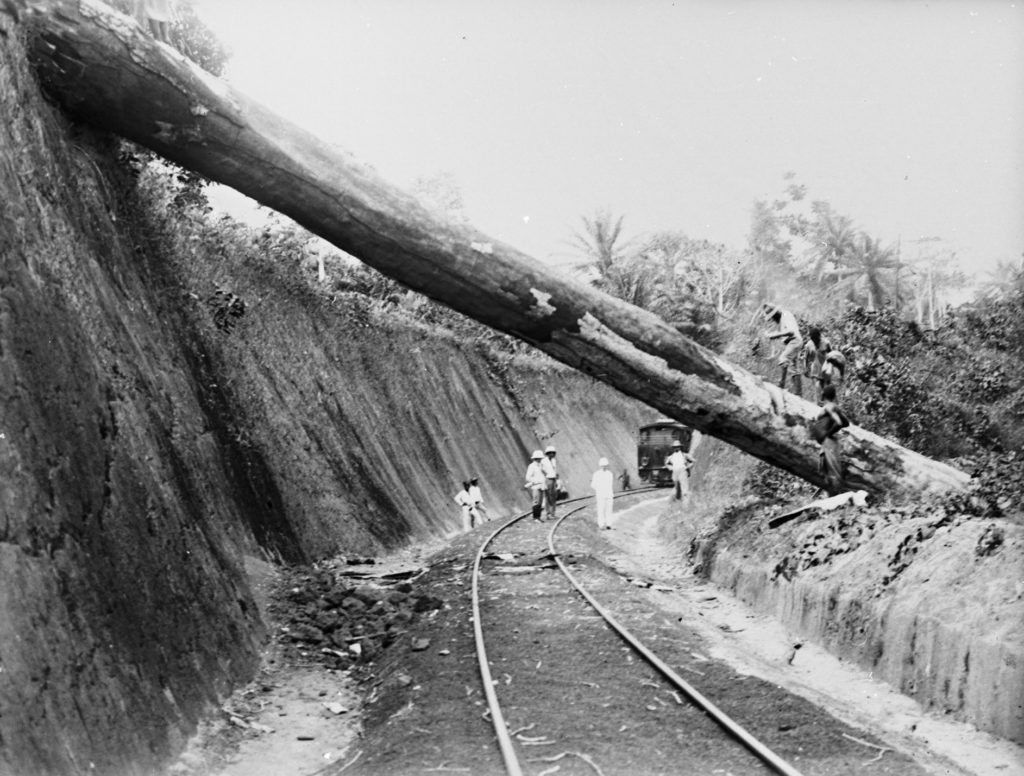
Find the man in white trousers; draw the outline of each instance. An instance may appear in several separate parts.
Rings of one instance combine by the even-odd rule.
[[[670,469],[674,488],[674,499],[688,502],[690,493],[689,480],[689,472],[694,462],[694,458],[688,453],[683,451],[681,442],[677,440],[672,443],[673,452],[666,461],[665,466]]]
[[[525,474],[525,488],[531,493],[532,509],[532,516],[534,520],[541,521],[547,484],[546,477],[541,463],[544,458],[543,451],[535,450],[532,454],[530,463]]]
[[[591,486],[595,493],[597,525],[599,529],[611,529],[610,523],[613,516],[613,486],[614,480],[613,475],[609,468],[608,458],[601,457],[598,463],[599,468],[594,472],[591,482]]]

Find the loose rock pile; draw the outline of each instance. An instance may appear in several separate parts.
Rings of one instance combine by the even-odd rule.
[[[357,584],[343,573],[328,568],[295,571],[287,575],[274,598],[275,615],[281,623],[279,638],[285,645],[297,649],[306,657],[313,655],[332,668],[346,668],[354,663],[371,661],[385,648],[406,634],[418,616],[442,608],[444,601],[433,596],[415,594],[413,580],[390,578],[383,576],[359,580]]]

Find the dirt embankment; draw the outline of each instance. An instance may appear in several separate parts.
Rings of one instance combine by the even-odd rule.
[[[316,302],[295,287],[283,292],[279,271],[229,258],[183,264],[167,251],[172,240],[136,195],[114,140],[68,124],[41,96],[9,17],[0,13],[0,98],[6,115],[0,126],[0,772],[23,775],[67,773],[148,774],[179,750],[201,716],[253,673],[265,631],[242,567],[246,554],[300,561],[344,552],[370,552],[453,531],[458,524],[451,498],[465,473],[479,476],[496,513],[518,506],[525,454],[543,437],[560,446],[572,490],[581,490],[598,454],[625,465],[643,409],[565,370],[499,370],[473,346],[402,325],[356,301]],[[247,309],[229,332],[217,327],[217,282],[245,301]],[[595,438],[590,417],[601,418],[602,436]]]
[[[247,448],[256,452],[271,470],[292,530],[306,558],[339,553],[369,553],[403,543],[410,536],[438,538],[458,527],[453,499],[465,477],[478,475],[490,515],[507,514],[528,507],[521,480],[533,448],[555,444],[567,489],[576,494],[585,492],[600,455],[609,457],[616,472],[635,463],[635,428],[652,412],[596,382],[539,356],[529,362],[494,353],[489,347],[429,328],[405,316],[400,307],[372,302],[358,294],[338,293],[326,298],[295,281],[296,266],[280,266],[242,256],[223,256],[215,262],[187,266],[191,286],[201,293],[220,287],[246,302],[246,311],[229,335],[199,324],[230,401],[232,422]]]
[[[848,508],[826,513],[812,512],[772,530],[767,526],[770,510],[758,503],[726,510],[712,495],[723,487],[718,477],[742,478],[734,455],[721,455],[721,465],[737,467],[728,475],[709,467],[704,492],[697,501],[698,522],[677,538],[680,548],[691,542],[690,555],[705,576],[760,611],[773,615],[796,635],[824,646],[833,654],[853,662],[919,702],[924,708],[967,721],[994,735],[1024,744],[1024,515],[983,519],[950,514],[941,509],[921,518],[913,507]]]

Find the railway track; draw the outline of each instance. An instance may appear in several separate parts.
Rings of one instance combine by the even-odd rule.
[[[606,763],[640,736],[648,736],[661,763],[679,762],[678,773],[780,774],[797,776],[801,773],[743,727],[680,675],[678,671],[633,633],[615,613],[588,590],[589,558],[575,555],[564,526],[583,517],[593,498],[560,503],[561,518],[551,523],[537,523],[527,513],[506,522],[488,535],[477,552],[472,571],[472,620],[481,681],[505,770],[511,776],[546,773],[603,773],[600,765],[585,753],[598,745]],[[513,630],[524,635],[521,643],[487,642],[488,605],[511,596],[519,597],[524,627]],[[591,721],[596,740],[552,741],[545,732],[545,721],[573,714],[573,705],[593,709],[595,700],[600,702],[602,720]],[[654,703],[637,708],[622,707],[616,699],[636,696],[637,685],[650,689]],[[539,673],[545,686],[556,690],[547,698],[525,697],[517,689],[520,684],[535,686]],[[525,626],[534,619],[557,623],[547,635]],[[634,762],[618,762],[610,773],[641,772]],[[652,489],[619,494],[617,509]],[[581,661],[592,667],[584,681],[566,681],[564,676],[578,676]],[[621,749],[609,737],[609,730],[623,741]],[[566,654],[565,641],[578,645]],[[662,751],[674,742],[677,751]],[[558,640],[564,648],[548,648]],[[700,751],[691,751],[695,737]],[[708,769],[709,761],[721,767]],[[556,566],[562,576],[551,573]]]

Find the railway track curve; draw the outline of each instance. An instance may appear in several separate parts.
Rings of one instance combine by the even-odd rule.
[[[789,776],[800,776],[800,771],[769,748],[690,683],[619,620],[611,610],[588,591],[584,582],[569,569],[578,562],[569,548],[556,546],[557,534],[567,519],[576,518],[594,502],[590,497],[561,503],[562,516],[551,524],[535,522],[528,513],[510,519],[489,534],[476,552],[471,577],[472,617],[477,659],[484,693],[504,767],[509,776],[519,776],[527,771],[522,763],[554,762],[553,758],[533,757],[526,750],[550,743],[544,736],[524,735],[535,730],[537,709],[524,708],[522,697],[503,705],[501,695],[514,696],[508,689],[514,682],[514,667],[521,671],[539,671],[544,667],[543,646],[491,644],[489,655],[484,623],[487,600],[503,594],[497,581],[501,571],[530,573],[537,566],[525,565],[504,566],[500,563],[535,554],[518,552],[524,542],[535,545],[542,533],[547,554],[539,556],[544,567],[556,566],[570,586],[559,596],[552,596],[541,605],[565,608],[566,626],[579,630],[586,621],[586,631],[580,635],[581,651],[577,659],[593,661],[596,681],[584,683],[583,691],[608,692],[608,682],[643,682],[646,686],[666,688],[678,707],[686,704],[692,713],[672,718],[670,704],[656,697],[666,708],[656,707],[662,724],[692,727],[694,708],[720,731],[719,746],[730,740],[745,753],[742,758],[734,752],[722,758],[722,773],[774,773]],[[555,757],[577,756],[591,772],[601,773],[600,767],[581,752],[565,751]],[[644,709],[633,712],[618,710],[623,716],[622,735],[635,736],[630,714],[646,714]],[[656,489],[650,488],[617,495],[619,505]],[[627,660],[624,666],[608,659],[619,648],[635,658]],[[533,666],[514,650],[525,648],[539,655]],[[552,683],[558,683],[558,666],[546,668]],[[685,760],[689,755],[683,746],[674,756]],[[503,672],[497,678],[491,666],[500,662]],[[572,609],[584,601],[589,615]],[[615,704],[613,692],[608,701],[609,714]],[[495,661],[496,651],[504,653],[501,660]],[[488,576],[496,583],[488,585]]]

